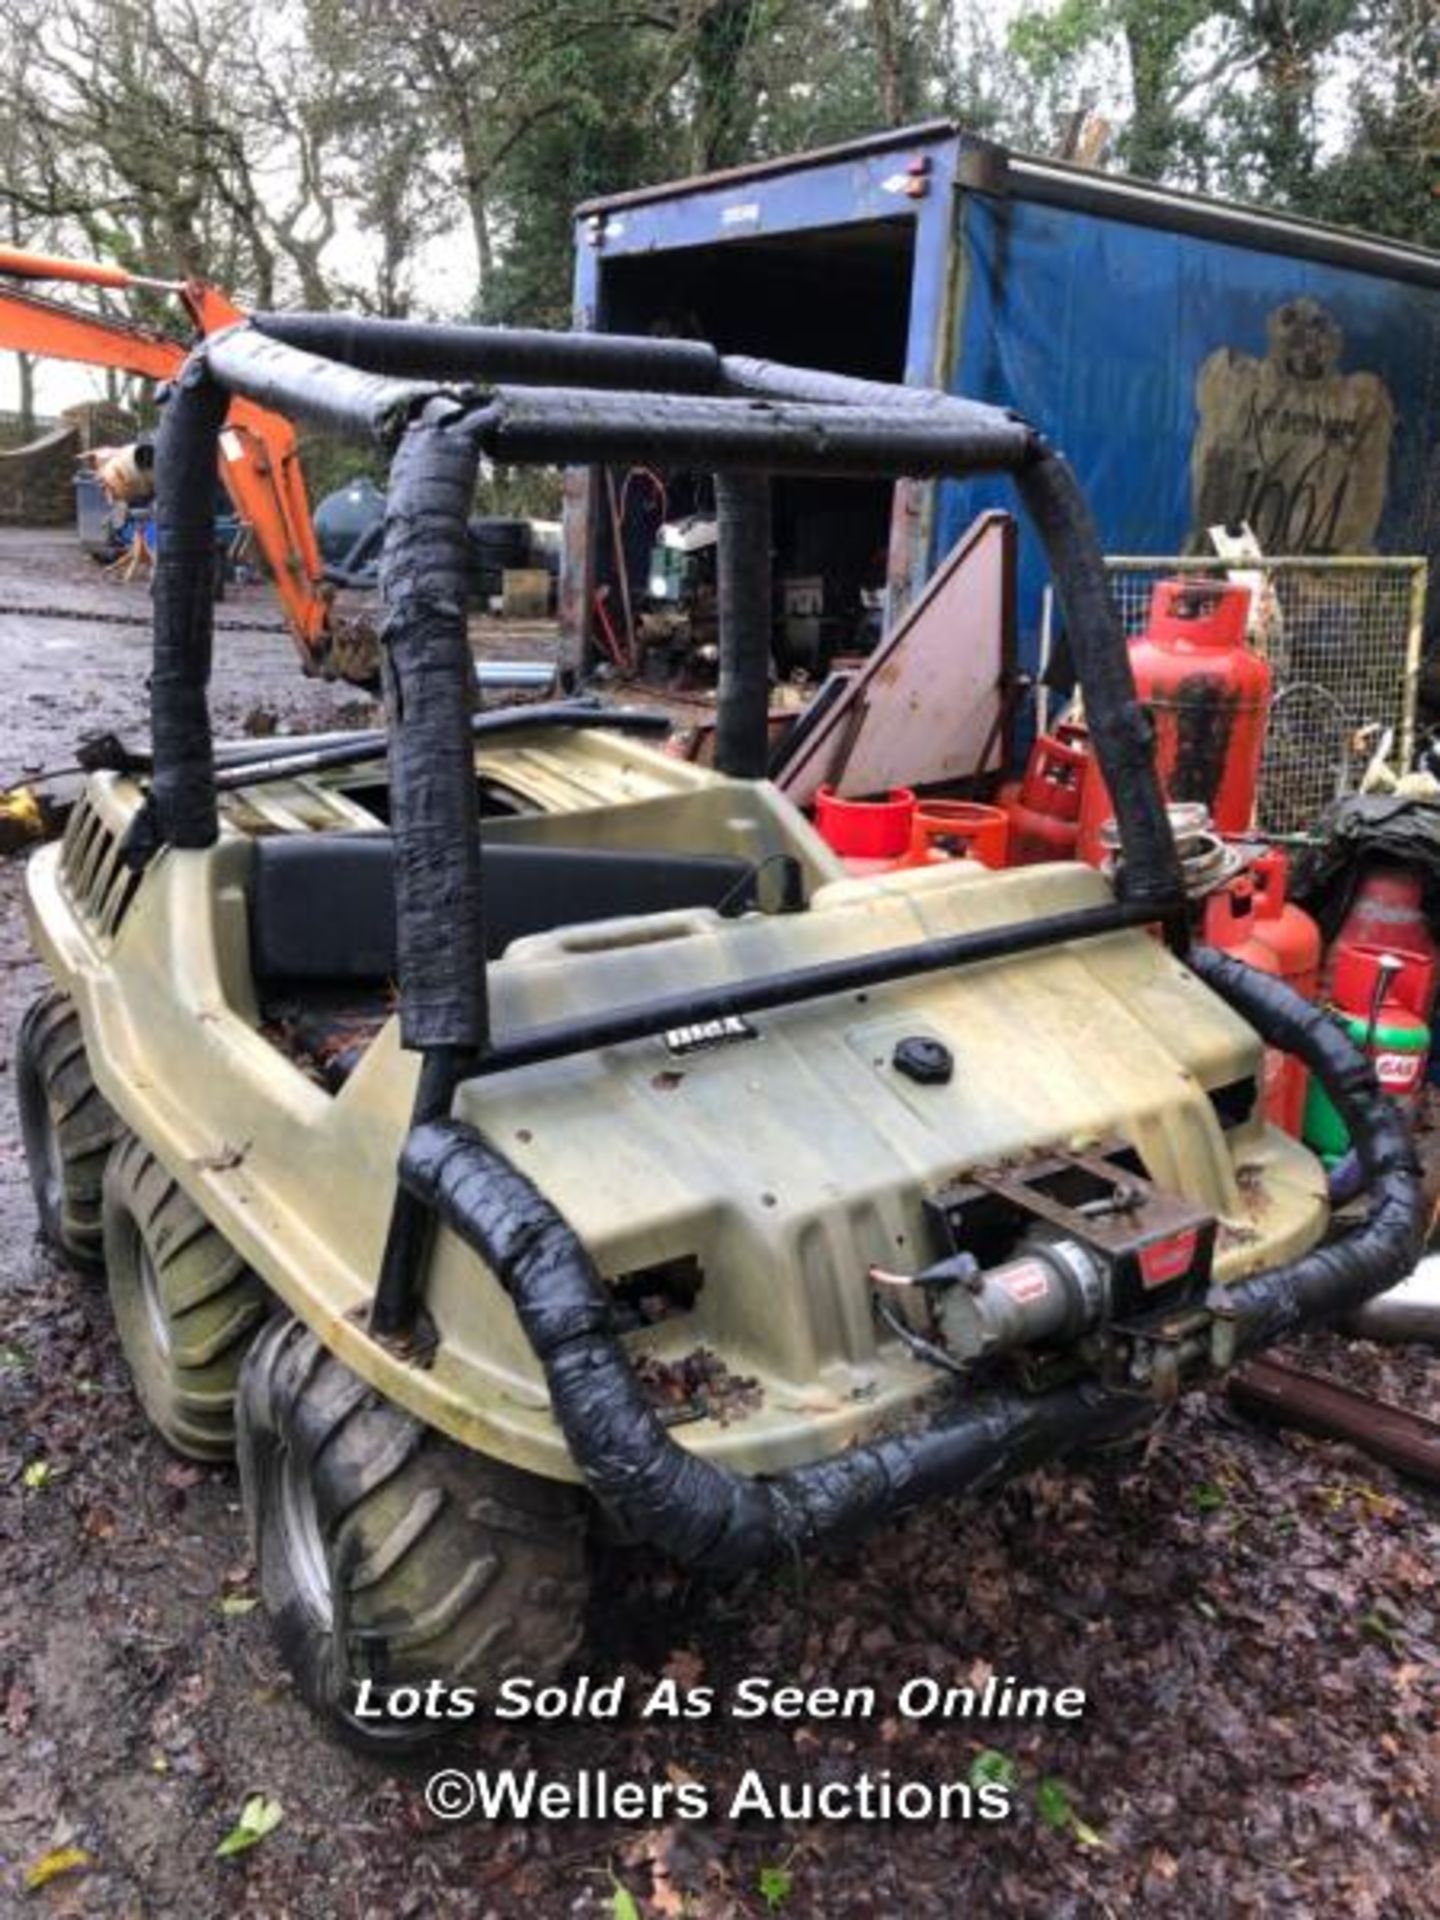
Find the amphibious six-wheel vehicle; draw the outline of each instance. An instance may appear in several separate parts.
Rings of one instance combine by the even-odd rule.
[[[202,1460],[237,1455],[265,1604],[305,1697],[339,1729],[372,1741],[414,1737],[414,1724],[356,1720],[355,1696],[436,1680],[484,1689],[561,1668],[584,1630],[587,1540],[598,1529],[727,1576],[1136,1429],[1191,1380],[1392,1284],[1415,1259],[1418,1187],[1408,1137],[1347,1039],[1278,983],[1189,943],[1182,878],[1091,524],[1066,464],[1025,421],[968,401],[719,355],[704,344],[268,315],[203,342],[168,399],[159,443],[151,761],[91,775],[62,840],[30,862],[29,910],[54,986],[25,1019],[19,1054],[24,1132],[45,1233],[76,1262],[103,1264],[137,1394],[169,1444]],[[993,873],[967,860],[856,879],[766,779],[770,473],[945,475],[1007,473],[1046,544],[1124,846],[1117,882],[1075,864]],[[715,471],[721,538],[717,772],[692,769],[654,750],[641,717],[581,703],[477,714],[464,614],[467,515],[481,452],[508,463],[645,459]],[[233,395],[394,448],[382,578],[388,738],[215,751],[205,700],[212,645],[210,514],[218,434]],[[1299,1052],[1343,1109],[1371,1186],[1368,1218],[1335,1237],[1319,1163],[1265,1123],[1258,1091],[1263,1043]]]

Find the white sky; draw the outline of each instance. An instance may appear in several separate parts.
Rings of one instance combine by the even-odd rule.
[[[419,251],[413,276],[422,309],[439,315],[459,313],[467,306],[475,285],[476,269],[474,250],[468,227],[460,227],[455,233],[435,239]],[[36,362],[36,411],[42,417],[53,416],[65,407],[106,396],[105,370],[70,362],[49,359]],[[333,259],[337,269],[358,279],[364,274],[366,242],[357,234],[338,238]],[[0,348],[0,410],[15,410],[19,403],[19,385],[16,357]],[[75,307],[85,306],[85,289],[56,288]],[[177,302],[174,331],[183,337],[186,318]],[[34,290],[42,294],[50,290],[41,282]]]

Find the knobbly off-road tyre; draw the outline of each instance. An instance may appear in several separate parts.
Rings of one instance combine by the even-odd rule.
[[[542,1680],[560,1671],[581,1642],[587,1586],[584,1497],[577,1488],[538,1477],[461,1447],[385,1399],[332,1356],[302,1323],[284,1316],[267,1327],[248,1355],[240,1386],[237,1448],[245,1509],[258,1565],[261,1592],[280,1649],[308,1704],[349,1744],[392,1751],[421,1744],[448,1730],[432,1721],[359,1720],[354,1711],[363,1679],[378,1700],[392,1687],[441,1683],[472,1688],[482,1702],[511,1674]]]
[[[242,1362],[272,1303],[268,1290],[137,1137],[126,1132],[111,1153],[103,1181],[103,1233],[106,1270],[115,1321],[139,1399],[151,1422],[174,1450],[197,1460],[222,1461],[234,1456],[235,1396]]]
[[[102,1180],[111,1148],[124,1129],[93,1081],[77,1011],[68,996],[51,989],[31,1005],[20,1024],[16,1054],[17,1093],[22,1141],[43,1238],[78,1266],[97,1270],[102,1260]]]

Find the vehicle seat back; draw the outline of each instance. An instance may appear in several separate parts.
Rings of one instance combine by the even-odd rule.
[[[388,834],[317,834],[268,837],[255,841],[250,910],[251,961],[256,985],[381,982],[396,974],[394,839]],[[482,858],[486,957],[494,960],[518,937],[605,919],[703,906],[734,915],[756,906],[757,868],[740,858],[555,846],[487,845]]]

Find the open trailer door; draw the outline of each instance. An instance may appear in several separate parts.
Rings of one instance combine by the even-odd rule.
[[[954,129],[942,123],[791,159],[588,203],[577,212],[576,321],[584,329],[711,340],[720,350],[883,381],[942,385],[953,304],[950,225],[957,147]],[[791,477],[774,483],[775,578],[781,585],[775,652],[781,668],[819,674],[837,654],[866,650],[918,592],[931,567],[933,484]],[[572,474],[567,491],[562,609],[569,658],[578,667],[598,658],[596,596],[615,624],[649,586],[651,549],[661,513],[673,521],[713,513],[713,482],[708,474],[665,470],[636,483],[633,474],[591,469]],[[626,554],[624,582],[614,560],[618,548]]]

